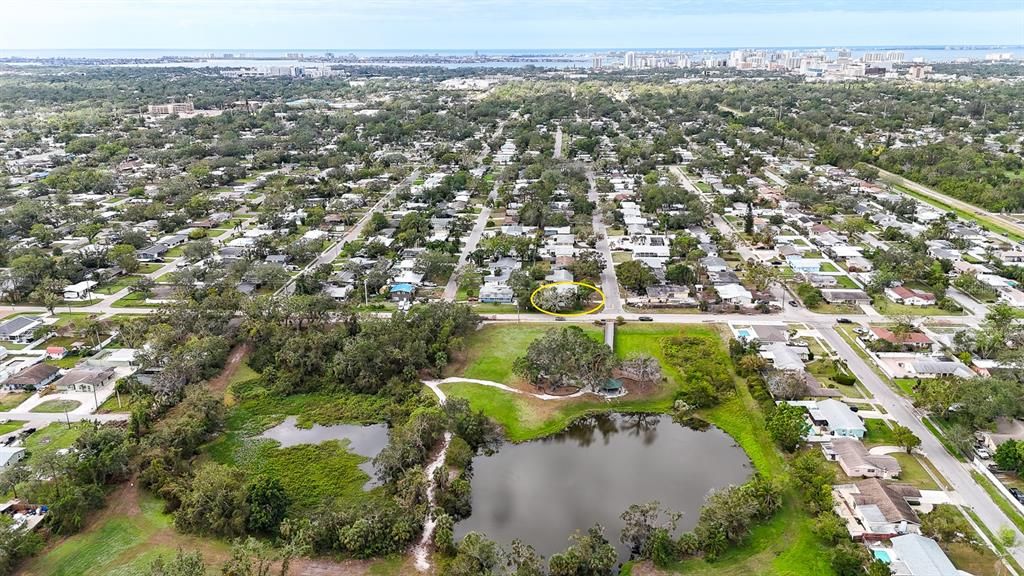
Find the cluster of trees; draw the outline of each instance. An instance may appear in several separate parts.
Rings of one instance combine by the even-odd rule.
[[[677,394],[677,400],[683,403],[689,408],[701,408],[713,406],[735,390],[735,382],[730,368],[732,364],[717,335],[713,333],[702,333],[691,332],[663,340],[662,349],[665,358],[678,370],[680,390]]]
[[[525,355],[516,359],[513,365],[515,373],[537,386],[553,390],[568,386],[597,390],[609,379],[616,362],[614,355],[606,345],[591,338],[579,326],[569,326],[561,328],[548,330],[545,335],[531,342]]]
[[[998,446],[993,457],[999,468],[1004,470],[1013,471],[1020,475],[1024,475],[1024,441],[1020,441],[1009,439]]]
[[[388,318],[360,318],[349,310],[337,310],[334,302],[322,296],[283,297],[257,297],[245,305],[242,329],[246,338],[253,346],[252,366],[262,372],[267,383],[281,393],[317,390],[344,390],[356,393],[375,394],[389,390],[400,396],[408,383],[417,381],[420,370],[435,371],[446,365],[452,353],[459,349],[465,336],[477,326],[479,319],[468,306],[442,303],[419,306],[404,314],[396,314]]]

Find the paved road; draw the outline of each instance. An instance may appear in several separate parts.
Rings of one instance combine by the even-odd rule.
[[[276,292],[278,294],[291,294],[294,289],[295,280],[302,274],[320,265],[332,263],[338,256],[345,245],[358,239],[372,216],[383,209],[395,196],[401,190],[412,184],[419,175],[420,169],[416,168],[403,180],[391,188],[391,190],[377,201],[340,240],[332,244]]]
[[[561,126],[558,127],[555,134],[555,138],[553,154],[553,159],[561,159],[563,156],[563,148],[562,150],[563,136]]]
[[[891,180],[917,193],[949,206],[980,218],[983,220],[987,219],[1019,236],[1024,236],[1024,225],[1003,215],[990,212],[978,207],[939,192],[931,188],[879,168],[879,174],[886,179]],[[1001,235],[995,234],[1008,243],[1013,241]]]
[[[984,525],[993,533],[1005,526],[1014,530],[1017,535],[1018,546],[1009,550],[1018,563],[1024,564],[1024,535],[1014,527],[1011,521],[997,506],[985,491],[974,481],[969,472],[970,466],[959,461],[951,455],[924,425],[921,420],[922,414],[905,398],[894,392],[835,330],[832,323],[820,322],[813,325],[821,335],[845,361],[854,374],[874,396],[877,403],[885,407],[888,414],[898,422],[908,427],[922,440],[921,449],[939,473],[943,476],[959,497],[960,503],[973,509]]]
[[[460,256],[455,271],[460,270],[467,262],[470,254],[476,249],[491,213],[491,208],[484,206],[481,211],[467,240],[460,253]],[[457,293],[457,275],[453,272],[445,288],[443,295],[443,299],[450,301],[454,301]]]
[[[953,287],[948,287],[946,293],[947,296],[951,298],[972,315],[984,318],[988,313],[988,307]]]
[[[596,184],[596,179],[592,167],[588,166],[586,174],[589,184],[588,199],[595,204],[592,220],[593,233],[599,238],[595,247],[604,259],[605,266],[601,273],[601,288],[605,296],[604,312],[611,314],[621,314],[623,310],[621,295],[607,236],[607,230],[601,214],[597,206],[600,200]]]

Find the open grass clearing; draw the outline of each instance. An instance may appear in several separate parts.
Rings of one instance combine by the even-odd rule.
[[[75,400],[57,399],[53,399],[42,402],[31,409],[30,412],[39,413],[58,413],[69,412],[81,406],[81,402]]]
[[[0,394],[0,411],[8,411],[18,406],[33,394],[30,392],[12,392],[8,393],[4,393]]]

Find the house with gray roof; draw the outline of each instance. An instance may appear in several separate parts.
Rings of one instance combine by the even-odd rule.
[[[889,566],[893,576],[961,576],[961,572],[957,570],[948,557],[934,540],[917,534],[906,534],[896,537],[891,540],[893,554],[896,558],[892,558]]]
[[[861,418],[846,404],[832,398],[818,401],[808,408],[812,423],[817,427],[821,428],[831,436],[843,436],[857,438],[863,438],[866,433],[866,428]]]
[[[890,479],[898,477],[902,471],[899,462],[892,456],[871,454],[861,441],[855,438],[843,437],[838,437],[821,445],[826,459],[837,462],[848,477],[872,477]]]
[[[32,342],[35,329],[43,324],[38,318],[29,316],[18,316],[0,324],[0,341],[6,341],[21,344],[26,344]]]

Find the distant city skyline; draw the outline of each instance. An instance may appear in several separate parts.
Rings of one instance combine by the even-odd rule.
[[[454,50],[648,48],[691,48],[839,46],[1024,45],[1024,4],[1021,0],[951,1],[822,0],[812,5],[795,0],[643,0],[614,2],[610,0],[380,0],[371,2],[356,0],[143,0],[4,0],[0,32],[0,50],[73,49],[163,49],[254,50],[258,49],[353,50]]]

